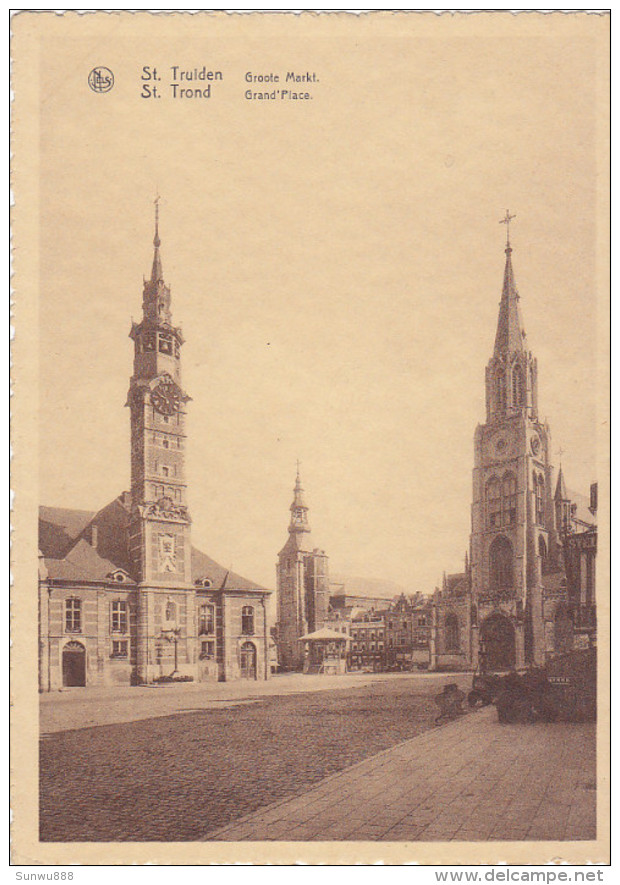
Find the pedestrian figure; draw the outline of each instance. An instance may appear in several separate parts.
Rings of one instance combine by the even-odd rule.
[[[444,686],[443,690],[435,698],[435,702],[440,709],[440,713],[435,719],[435,724],[439,724],[444,721],[448,721],[456,718],[464,713],[462,706],[465,696],[464,692],[459,689],[457,683],[451,683]]]

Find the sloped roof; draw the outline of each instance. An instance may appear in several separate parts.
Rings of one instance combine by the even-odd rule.
[[[575,512],[573,518],[593,528],[597,524],[596,515],[589,510],[590,500],[589,496],[568,489],[566,493],[570,502],[576,506]]]
[[[468,588],[467,585],[467,573],[456,573],[454,574],[450,574],[446,576],[445,589],[450,595],[461,595],[465,594]]]
[[[111,572],[121,569],[132,575],[133,571],[128,555],[127,540],[129,513],[126,496],[120,496],[98,511],[73,510],[64,508],[40,507],[39,532],[39,546],[50,580],[90,581],[104,581]],[[201,551],[192,546],[192,575],[194,579],[208,577],[214,589],[221,589],[225,582],[228,590],[266,590],[262,586],[230,571],[220,565]],[[96,548],[93,544],[93,527],[96,527]]]
[[[301,640],[344,640],[349,641],[349,637],[345,634],[324,627],[318,630],[300,637]]]
[[[96,549],[84,539],[80,538],[64,559],[45,558],[49,578],[53,580],[77,580],[104,581],[113,572],[123,567],[99,555]]]

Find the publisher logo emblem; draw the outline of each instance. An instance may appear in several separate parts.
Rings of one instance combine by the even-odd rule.
[[[88,84],[93,91],[99,93],[105,93],[110,91],[114,84],[114,76],[112,72],[109,68],[103,66],[99,66],[92,69],[88,77]]]

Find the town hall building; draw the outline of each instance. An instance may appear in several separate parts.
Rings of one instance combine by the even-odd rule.
[[[596,537],[592,514],[578,513],[578,504],[567,491],[561,469],[554,486],[549,425],[539,416],[537,361],[528,346],[512,264],[512,249],[508,233],[502,293],[493,353],[485,371],[486,421],[475,429],[470,548],[463,573],[445,576],[442,588],[436,592],[431,640],[431,669],[507,669],[544,664],[550,655],[570,649],[581,624],[583,641],[595,641],[595,603],[593,557],[587,560],[590,569],[583,568],[583,589],[574,594],[567,579],[568,552],[576,547],[575,532],[587,532],[587,550],[595,550]],[[505,218],[508,228],[511,216]]]
[[[171,681],[224,681],[232,679],[266,679],[269,675],[268,589],[226,570],[192,545],[185,467],[187,393],[183,389],[181,375],[182,331],[172,322],[170,289],[163,280],[157,209],[151,277],[143,283],[142,322],[132,324],[130,335],[134,345],[134,362],[127,400],[131,427],[131,488],[97,512],[40,507],[39,560],[39,683],[41,691],[84,685],[144,684]]]

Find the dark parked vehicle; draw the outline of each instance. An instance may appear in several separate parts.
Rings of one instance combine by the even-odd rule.
[[[543,668],[532,668],[519,672],[513,671],[504,675],[493,673],[478,673],[474,675],[468,702],[473,707],[494,703],[497,709],[499,722],[506,723],[544,721],[588,721],[596,718],[596,648],[572,651],[550,659]]]

